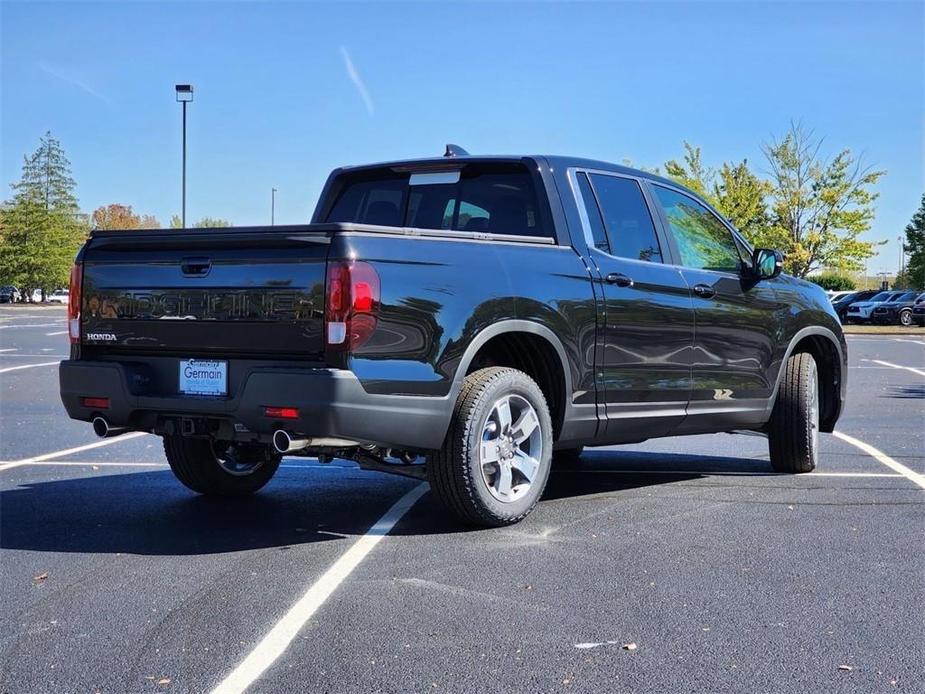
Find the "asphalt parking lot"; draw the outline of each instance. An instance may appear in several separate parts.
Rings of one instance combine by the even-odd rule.
[[[849,401],[837,430],[848,438],[824,435],[819,470],[796,477],[771,474],[764,439],[740,434],[682,438],[590,451],[578,469],[554,470],[545,498],[524,523],[505,529],[472,531],[447,520],[416,481],[362,471],[350,463],[288,458],[274,480],[254,498],[221,502],[194,496],[172,478],[156,437],[141,434],[99,441],[87,425],[66,419],[58,399],[56,362],[67,353],[63,308],[0,308],[0,692],[208,692],[223,683],[223,691],[304,692],[830,692],[925,691],[925,335],[850,336]]]

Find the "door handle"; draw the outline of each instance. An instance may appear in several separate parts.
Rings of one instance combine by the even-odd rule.
[[[715,297],[716,292],[714,288],[708,285],[704,284],[698,284],[693,286],[692,290],[699,297],[707,299]]]
[[[634,283],[633,279],[621,273],[611,273],[606,276],[607,283],[614,284],[620,287],[632,287]]]

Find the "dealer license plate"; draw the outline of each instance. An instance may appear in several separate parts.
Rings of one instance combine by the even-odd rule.
[[[181,394],[196,395],[222,396],[227,394],[227,361],[190,359],[179,361],[179,390]]]

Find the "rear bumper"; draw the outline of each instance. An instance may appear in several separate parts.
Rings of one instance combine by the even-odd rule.
[[[319,368],[256,368],[250,371],[234,397],[220,398],[181,396],[162,397],[132,394],[127,369],[119,362],[61,361],[59,372],[61,398],[68,415],[75,420],[90,421],[97,415],[103,415],[111,425],[151,431],[162,421],[184,417],[224,420],[251,434],[268,437],[279,428],[310,437],[333,437],[386,446],[416,449],[433,449],[442,445],[452,411],[450,398],[369,394],[351,371]],[[264,417],[266,406],[299,408],[299,418],[282,420]],[[81,397],[109,397],[110,409],[101,411],[83,406]]]

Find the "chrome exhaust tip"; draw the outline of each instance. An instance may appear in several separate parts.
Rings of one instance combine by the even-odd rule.
[[[130,430],[126,427],[111,427],[108,422],[104,417],[98,416],[93,418],[92,423],[93,430],[96,435],[101,438],[107,438],[117,436]]]
[[[289,433],[284,430],[276,430],[273,435],[273,447],[280,453],[289,453],[301,450],[308,447],[311,441],[310,439],[294,438]]]

